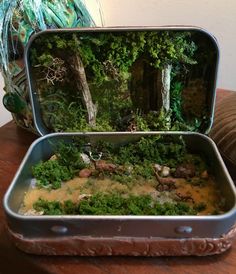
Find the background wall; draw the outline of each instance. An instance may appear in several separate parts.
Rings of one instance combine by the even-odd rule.
[[[4,107],[2,103],[2,98],[4,94],[5,93],[3,89],[4,85],[2,76],[1,75],[0,73],[0,126],[1,126],[8,122],[12,119],[10,112],[7,111]]]
[[[222,88],[236,90],[235,64],[236,64],[236,0],[200,0],[196,1],[182,0],[100,0],[104,18],[104,26],[147,26],[172,25],[193,25],[205,28],[215,36],[219,43],[221,54],[217,87]],[[2,81],[0,78],[0,126],[10,120],[10,115],[3,107],[1,102],[2,93]],[[87,0],[88,6],[92,11],[93,8],[93,2],[97,8],[97,0]],[[97,17],[99,13],[92,13]]]

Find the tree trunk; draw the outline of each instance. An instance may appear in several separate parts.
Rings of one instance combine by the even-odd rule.
[[[170,109],[170,88],[171,72],[172,66],[170,65],[165,65],[164,67],[159,74],[158,81],[159,82],[158,85],[160,87],[161,99],[161,105],[166,112],[168,112]],[[158,105],[160,105],[159,103]]]
[[[71,61],[70,65],[71,65],[73,73],[75,76],[75,80],[77,88],[81,91],[82,95],[83,102],[85,106],[87,111],[88,121],[89,125],[94,126],[95,126],[96,122],[97,106],[93,103],[91,93],[88,84],[84,67],[80,56],[78,54],[74,56],[73,56],[70,61]]]

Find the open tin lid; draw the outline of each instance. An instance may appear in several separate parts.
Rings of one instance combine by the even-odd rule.
[[[206,134],[211,129],[213,118],[219,51],[215,38],[204,30],[194,27],[167,26],[169,27],[127,28],[111,28],[67,29],[48,30],[35,34],[30,40],[26,49],[25,59],[35,126],[41,136],[55,131],[85,132],[94,131],[197,131]]]

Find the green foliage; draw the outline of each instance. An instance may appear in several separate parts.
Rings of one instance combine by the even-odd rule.
[[[166,112],[162,107],[161,110],[158,112],[149,112],[146,117],[147,123],[151,131],[152,130],[166,130],[166,131],[170,130],[171,126],[171,112]]]
[[[137,131],[150,131],[149,126],[147,121],[142,115],[137,112],[134,117],[134,124],[136,125]]]
[[[190,32],[172,31],[164,31],[157,34],[153,32],[147,33],[146,42],[147,40],[146,50],[150,55],[152,59],[152,65],[156,68],[162,68],[168,64],[178,63],[177,62],[189,64],[197,64],[192,58],[197,48],[194,42],[190,40],[191,34]]]
[[[51,202],[41,199],[34,203],[34,208],[35,210],[43,212],[44,215],[65,215],[69,214],[76,215],[166,215],[170,216],[177,215],[196,215],[196,211],[185,203],[180,202],[175,204],[169,203],[160,204],[157,200],[152,199],[150,195],[143,195],[139,196],[131,195],[125,197],[119,194],[108,194],[98,193],[81,201],[77,204],[70,201],[66,201],[63,203],[56,201]]]
[[[59,163],[63,166],[67,167],[73,174],[82,169],[86,167],[86,165],[83,161],[81,157],[82,147],[77,145],[77,146],[73,143],[69,143],[61,142],[57,145],[56,150],[56,155]]]
[[[38,57],[38,61],[41,66],[46,67],[50,66],[52,63],[53,59],[52,55],[44,53],[42,55]]]
[[[58,201],[48,201],[41,198],[39,198],[38,201],[35,202],[33,206],[34,209],[39,212],[43,212],[44,215],[61,215],[63,211],[63,209],[62,204]]]
[[[67,33],[44,35],[40,36],[35,39],[31,48],[30,56],[32,65],[37,67],[41,66],[46,67],[51,66],[53,58],[59,58],[63,62],[67,72],[65,81],[59,83],[55,86],[38,81],[43,110],[44,120],[47,126],[55,131],[103,131],[126,130],[129,128],[129,123],[124,122],[125,118],[134,113],[133,117],[136,130],[146,131],[153,130],[180,130],[185,128],[186,123],[181,120],[181,100],[177,98],[180,94],[180,87],[177,82],[172,88],[172,94],[173,96],[171,104],[173,112],[166,113],[162,108],[159,113],[151,112],[145,116],[133,108],[129,92],[129,81],[131,73],[131,69],[135,61],[144,57],[150,60],[152,66],[158,69],[162,69],[165,65],[170,64],[181,67],[181,64],[189,64],[191,65],[196,63],[193,59],[196,48],[189,32],[177,31],[160,31],[104,32],[90,33],[82,32],[75,34]],[[75,85],[71,75],[70,58],[78,53],[82,60],[93,101],[98,103],[98,110],[96,122],[96,126],[92,127],[87,123],[87,114],[84,108],[82,99]],[[174,117],[174,125],[170,120]],[[38,68],[37,73],[42,73]],[[38,78],[42,78],[39,74]]]
[[[170,95],[171,93],[170,100],[170,105],[172,112],[172,116],[174,121],[184,122],[182,115],[182,101],[181,103],[182,98],[181,94],[184,86],[183,85],[181,82],[174,82],[173,84],[172,82],[171,88]]]
[[[136,31],[138,32],[108,33],[99,33],[95,35],[84,34],[80,36],[81,46],[79,51],[82,56],[85,65],[88,69],[88,74],[93,75],[95,82],[102,83],[102,81],[107,79],[106,72],[104,64],[108,61],[111,69],[115,70],[119,75],[121,80],[124,73],[128,73],[131,67],[137,59],[143,55],[151,58],[151,64],[156,68],[162,68],[166,65],[175,63],[196,64],[196,61],[192,59],[196,50],[196,45],[191,39],[191,35],[189,32],[173,31],[162,31],[158,32],[146,31]]]
[[[130,187],[134,184],[132,183],[142,180],[149,180],[155,177],[153,166],[156,163],[162,165],[166,165],[174,169],[178,164],[186,163],[193,164],[196,168],[196,175],[200,176],[203,171],[208,170],[204,157],[189,153],[182,138],[166,136],[164,140],[163,136],[152,135],[154,136],[146,136],[137,141],[128,143],[127,144],[117,145],[103,141],[91,144],[90,149],[94,156],[102,152],[102,159],[108,162],[113,163],[121,167],[112,172],[103,172],[103,176],[119,182]],[[56,188],[60,187],[62,181],[71,179],[82,169],[88,166],[83,162],[80,154],[85,151],[85,144],[89,141],[79,140],[74,143],[67,143],[61,142],[54,147],[54,152],[58,158],[54,161],[50,160],[43,163],[40,163],[33,168],[33,174],[37,180],[37,185],[40,187],[45,187]],[[197,180],[189,180],[189,184],[198,185],[204,183],[206,180],[198,178]],[[96,173],[94,176],[96,179]]]
[[[199,175],[204,171],[209,169],[209,167],[205,158],[204,155],[195,154],[191,153],[191,154],[188,153],[184,155],[183,161],[187,163],[191,163],[197,168],[196,170],[197,176],[201,176]]]
[[[181,140],[177,140],[177,142],[170,141],[166,142],[163,142],[163,138],[159,136],[148,136],[146,137],[142,137],[139,141],[122,146],[119,147],[114,156],[114,161],[119,164],[130,164],[143,166],[144,170],[141,175],[150,174],[150,169],[146,170],[147,167],[146,164],[148,160],[149,164],[154,163],[164,164],[173,167],[182,162],[187,151],[185,145]],[[143,176],[148,178],[149,176]],[[141,171],[141,168],[138,169]]]
[[[139,178],[149,179],[152,179],[154,175],[154,172],[152,164],[150,164],[150,161],[146,160],[144,160],[143,164],[135,165],[133,166],[133,170],[132,174],[135,179],[136,176],[137,180]]]
[[[55,189],[60,188],[63,181],[67,181],[73,178],[77,172],[86,167],[86,165],[83,161],[80,154],[81,153],[82,145],[81,140],[80,144],[75,145],[74,143],[70,143],[60,142],[54,147],[56,158],[55,160],[48,160],[44,162],[41,162],[32,167],[32,175],[36,178],[37,182],[37,186],[40,188],[44,188]]]
[[[81,98],[77,96],[74,92],[69,89],[65,89],[57,88],[57,85],[49,88],[43,95],[44,99],[42,100],[41,105],[43,112],[43,119],[47,127],[57,132],[61,132],[65,131],[69,132],[90,131],[113,131],[108,119],[104,119],[104,117],[98,117],[97,119],[96,126],[92,127],[87,123],[86,118],[86,112],[82,105]]]
[[[197,210],[195,211],[200,212],[206,209],[206,204],[202,202],[200,203],[199,203],[194,206],[194,210]]]
[[[61,187],[61,182],[66,181],[72,178],[73,174],[69,168],[59,163],[59,161],[55,160],[47,160],[49,161],[41,162],[32,167],[32,171],[33,175],[36,179],[36,185],[41,188],[43,188],[56,189]]]
[[[106,69],[116,71],[122,80],[124,73],[128,73],[134,62],[142,55],[151,57],[151,64],[157,68],[163,68],[166,64],[170,64],[179,62],[189,64],[197,63],[192,58],[196,50],[196,45],[191,39],[191,35],[189,32],[177,31],[144,31],[118,33],[92,33],[94,34],[84,33],[75,34],[45,35],[34,40],[34,45],[38,50],[37,54],[33,48],[31,53],[32,57],[33,65],[41,64],[45,62],[45,55],[58,53],[66,51],[67,54],[74,54],[79,53],[82,58],[85,69],[86,67],[87,76],[99,85],[104,81],[108,79],[109,74]],[[106,68],[106,64],[109,64],[109,68]]]

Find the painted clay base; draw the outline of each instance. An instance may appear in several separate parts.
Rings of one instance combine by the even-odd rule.
[[[19,249],[27,253],[42,255],[68,255],[91,256],[116,256],[120,255],[135,256],[186,256],[190,255],[201,256],[211,255],[223,253],[231,247],[233,241],[236,236],[236,225],[226,234],[219,238],[184,238],[180,239],[170,238],[160,238],[156,237],[150,238],[126,237],[121,237],[107,238],[105,237],[97,238],[86,236],[81,237],[77,236],[48,238],[27,238],[15,233],[8,229],[11,238]]]

